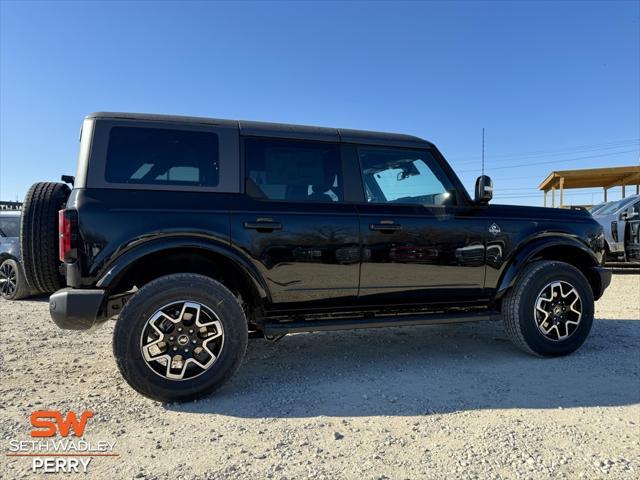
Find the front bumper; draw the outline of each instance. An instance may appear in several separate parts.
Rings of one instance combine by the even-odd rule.
[[[79,330],[86,330],[92,327],[97,323],[107,318],[103,313],[106,305],[106,292],[103,290],[91,290],[66,288],[56,292],[50,296],[49,302],[50,314],[55,324],[62,329]]]
[[[591,268],[592,275],[593,275],[596,281],[597,286],[594,290],[594,300],[598,300],[602,295],[607,287],[610,285],[612,277],[612,273],[610,269],[607,269],[601,266]]]

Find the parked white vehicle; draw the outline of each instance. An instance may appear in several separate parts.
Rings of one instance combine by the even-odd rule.
[[[628,221],[640,218],[640,195],[635,195],[613,202],[611,202],[598,210],[593,214],[593,218],[599,222],[604,228],[608,256],[618,260],[626,260],[625,249],[625,240],[627,236]]]
[[[591,216],[597,215],[598,211],[600,210],[612,202],[602,202],[602,203],[592,206],[589,210],[589,212],[593,215]]]

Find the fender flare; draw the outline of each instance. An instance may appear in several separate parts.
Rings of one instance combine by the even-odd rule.
[[[590,260],[591,267],[595,267],[599,265],[598,259],[595,255],[588,247],[572,237],[568,236],[553,235],[551,236],[539,237],[531,240],[520,248],[515,253],[508,261],[507,267],[503,271],[500,277],[496,291],[495,299],[500,299],[514,284],[520,274],[531,260],[533,258],[541,252],[547,249],[557,247],[566,247],[578,250],[582,253],[587,255]]]
[[[20,263],[20,259],[16,258],[16,256],[11,254],[7,252],[3,252],[1,253],[0,254],[0,263],[5,262],[3,261],[11,259],[19,263]]]
[[[115,284],[126,274],[134,263],[149,255],[171,250],[186,249],[201,250],[205,253],[212,253],[222,255],[231,260],[243,273],[255,288],[260,298],[270,300],[269,290],[262,276],[252,263],[231,246],[218,241],[195,237],[180,235],[151,240],[128,250],[110,261],[97,282],[96,287],[106,289]]]

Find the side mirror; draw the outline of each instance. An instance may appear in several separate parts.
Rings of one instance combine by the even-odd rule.
[[[485,175],[482,175],[477,178],[475,185],[475,200],[477,203],[484,204],[488,203],[493,197],[493,183],[490,177]]]
[[[620,214],[620,220],[631,220],[638,216],[638,212],[637,212],[632,208],[626,211],[625,211]]]

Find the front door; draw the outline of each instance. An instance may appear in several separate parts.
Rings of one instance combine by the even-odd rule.
[[[355,206],[344,202],[343,176],[339,144],[334,142],[249,137],[244,140],[246,194],[241,196],[232,214],[231,225],[232,243],[249,255],[267,283],[274,309],[295,309],[298,304],[307,308],[329,306],[357,301],[360,256],[359,227]]]
[[[438,304],[461,304],[481,298],[484,286],[486,221],[476,221],[474,207],[459,205],[461,199],[430,150],[359,146],[358,150],[366,203],[358,205],[363,243],[363,260],[361,268],[360,300],[367,304],[402,304],[411,303]]]

